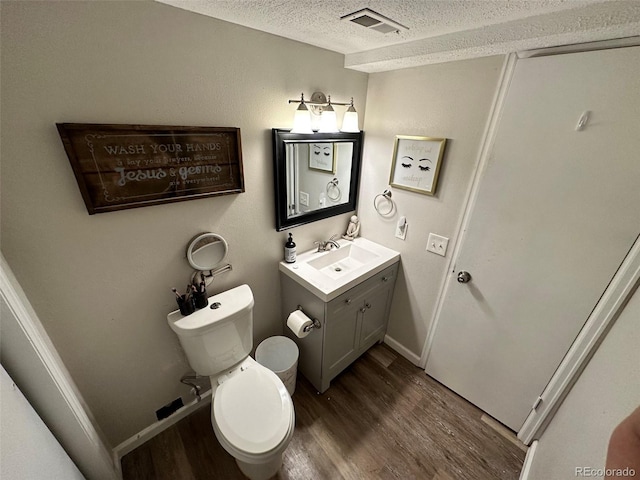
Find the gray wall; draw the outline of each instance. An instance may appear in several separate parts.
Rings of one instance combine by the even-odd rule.
[[[156,421],[154,411],[182,394],[188,401],[189,391],[179,383],[180,376],[190,370],[176,338],[166,324],[166,314],[176,308],[170,287],[184,288],[192,272],[185,259],[186,243],[199,232],[210,231],[223,235],[229,241],[233,271],[214,281],[213,293],[247,282],[255,294],[254,346],[264,338],[282,332],[277,262],[282,259],[285,234],[275,232],[270,128],[290,128],[295,107],[286,100],[321,89],[338,100],[353,97],[363,116],[368,75],[343,69],[342,55],[198,15],[153,2],[2,2],[1,151],[1,249],[112,447]],[[241,127],[246,193],[88,216],[54,123],[58,122],[224,126]],[[292,230],[300,251],[312,248],[312,242],[346,228],[349,214]]]
[[[402,268],[397,281],[388,332],[388,336],[403,347],[405,353],[417,363],[421,355],[445,273],[446,262],[457,233],[457,226],[479,155],[480,146],[501,71],[503,57],[488,57],[370,75],[365,123],[364,163],[362,173],[358,212],[362,222],[361,235],[401,252]],[[373,198],[388,186],[392,160],[395,135],[410,135],[448,138],[436,196],[428,196],[393,188],[393,197],[398,213],[393,218],[383,218],[374,211]],[[446,258],[425,251],[430,231],[451,238]],[[405,242],[394,237],[397,219],[404,214],[409,225]]]

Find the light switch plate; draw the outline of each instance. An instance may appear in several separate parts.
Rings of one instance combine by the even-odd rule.
[[[430,233],[428,239],[426,250],[439,255],[445,256],[448,244],[449,239],[445,237],[432,233]]]

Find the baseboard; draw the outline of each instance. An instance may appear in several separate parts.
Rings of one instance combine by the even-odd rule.
[[[420,357],[409,350],[397,341],[388,335],[385,335],[384,339],[384,343],[386,344],[395,351],[415,365],[420,367]]]
[[[190,403],[179,409],[175,413],[164,419],[156,422],[121,443],[112,450],[117,463],[119,466],[121,458],[152,438],[200,408],[210,404],[212,392],[210,389],[200,395],[202,399],[198,401],[195,399]]]
[[[521,473],[519,479],[520,480],[528,480],[529,475],[532,467],[534,457],[538,443],[538,440],[534,440],[531,444],[527,452]]]

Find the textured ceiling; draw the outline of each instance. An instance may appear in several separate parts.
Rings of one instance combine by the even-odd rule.
[[[640,0],[355,0],[156,0],[170,5],[345,54],[345,67],[368,72],[373,72],[544,47],[635,36],[640,36]],[[340,19],[343,16],[363,8],[368,8],[409,28],[405,32],[383,34]]]

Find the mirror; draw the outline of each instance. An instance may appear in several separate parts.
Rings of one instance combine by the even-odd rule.
[[[363,133],[293,134],[288,130],[273,129],[274,169],[276,202],[276,230],[280,231],[315,221],[355,210],[356,206],[360,172]]]
[[[201,271],[213,270],[219,264],[223,261],[226,256],[228,249],[228,244],[224,238],[214,233],[204,233],[195,237],[189,244],[187,248],[187,257],[190,265],[195,269]]]

